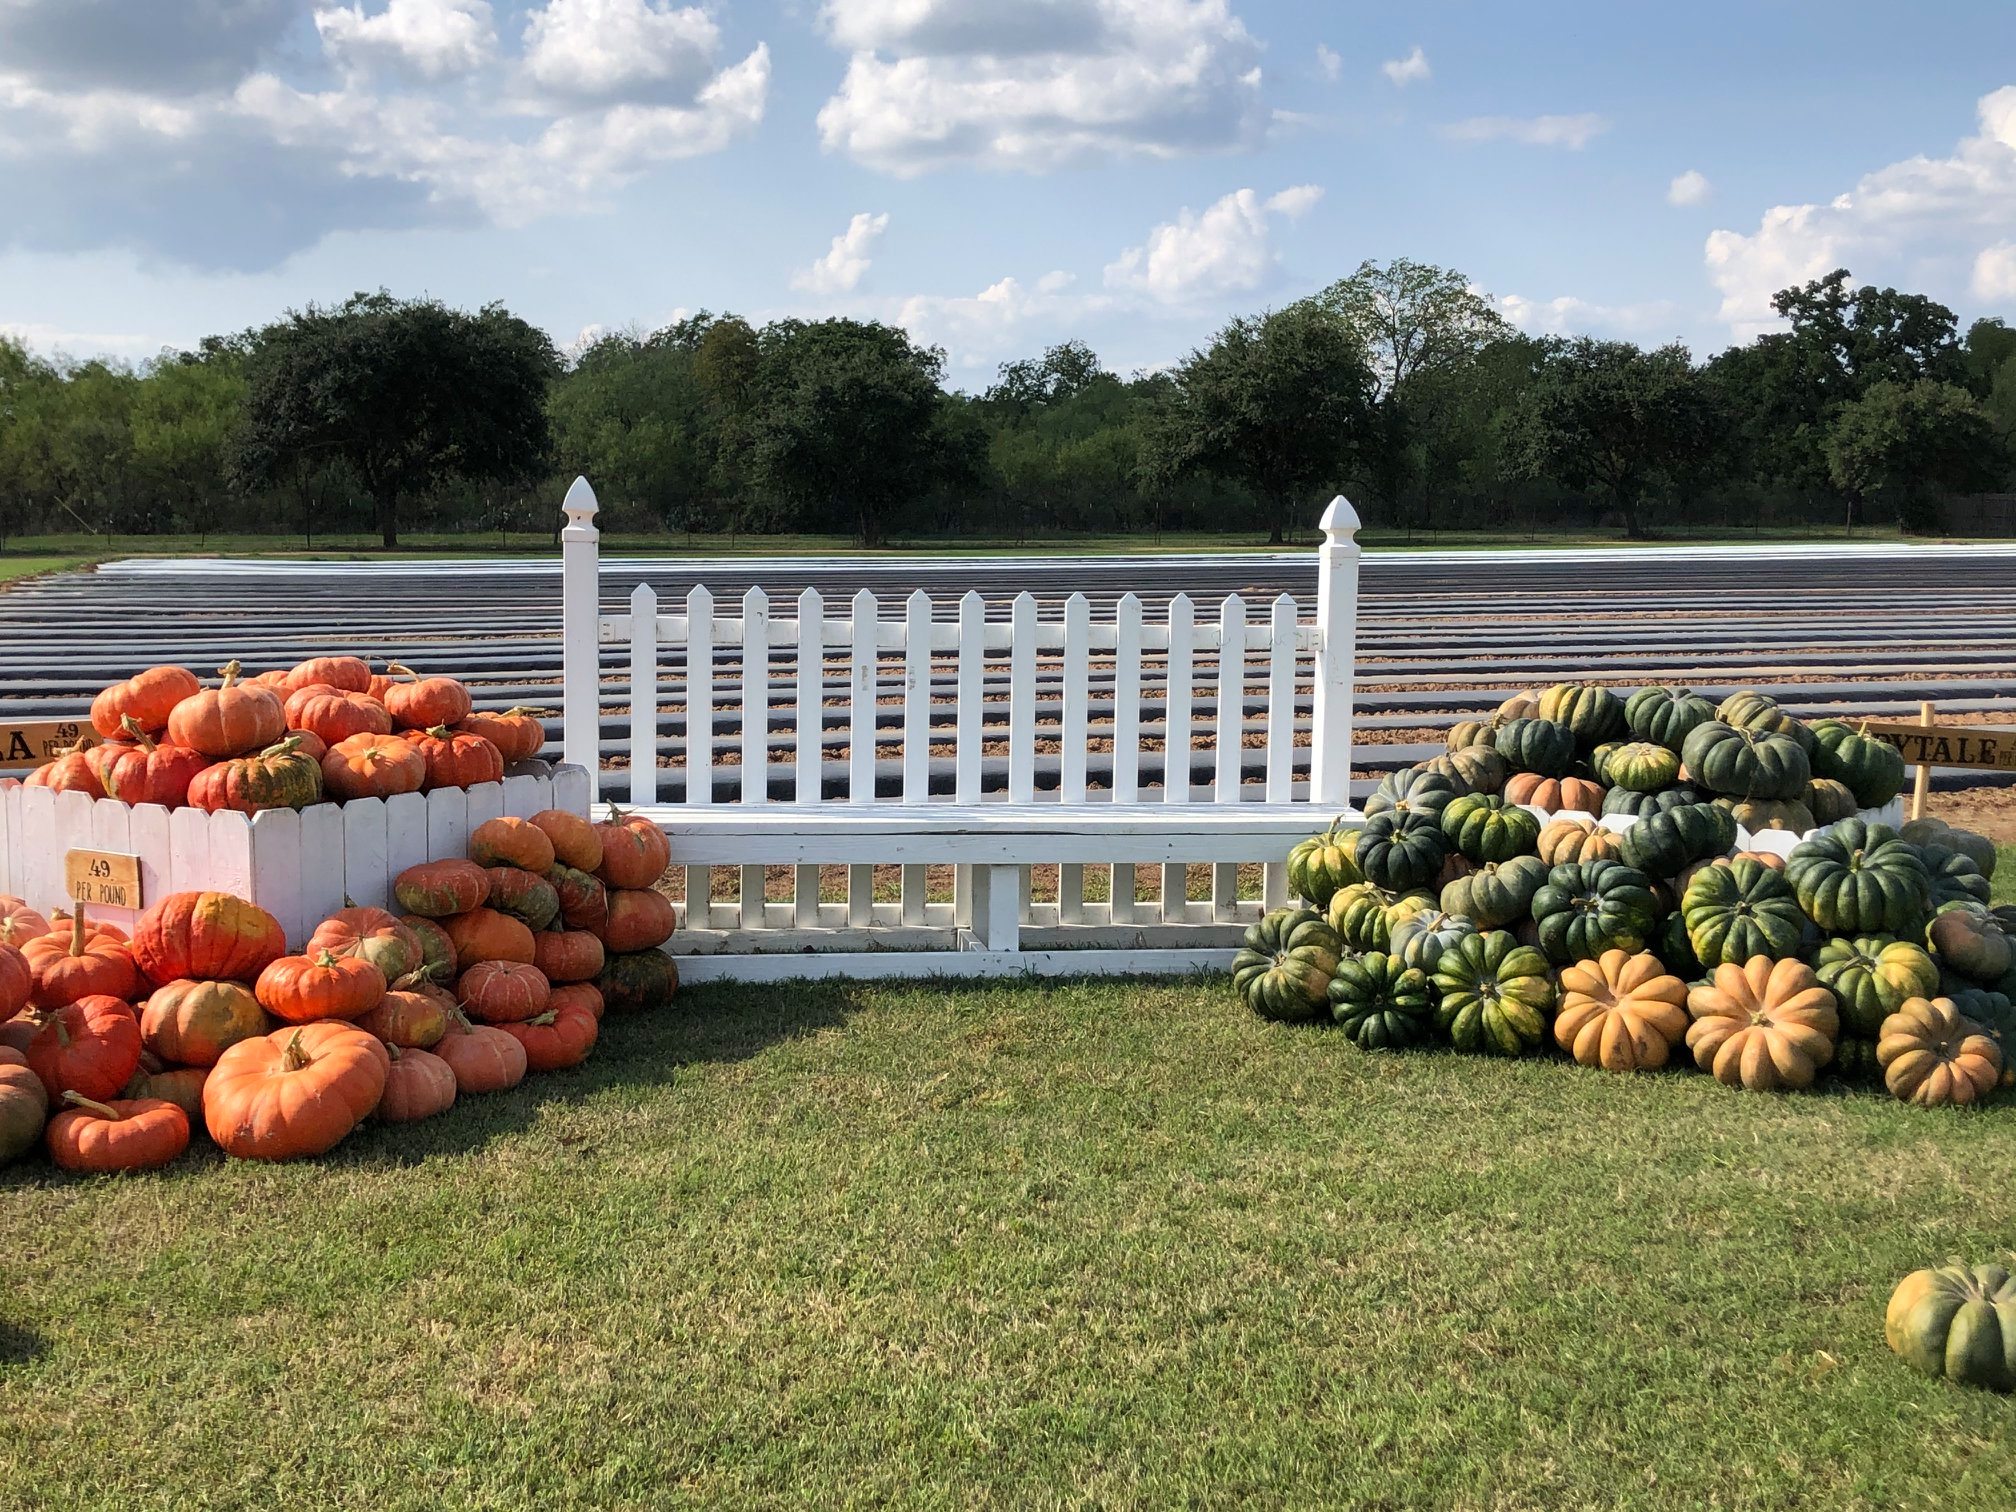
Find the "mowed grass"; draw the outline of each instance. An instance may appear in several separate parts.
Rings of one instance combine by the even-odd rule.
[[[45,555],[16,556],[0,554],[0,585],[49,572],[69,569],[82,565],[85,558],[81,556]]]
[[[1948,1255],[2005,1256],[2016,1228],[2016,1109],[1913,1111],[1870,1091],[1742,1096],[1691,1070],[1620,1078],[1561,1063],[1359,1052],[1335,1033],[1262,1024],[1207,978],[1162,982],[693,989],[660,1016],[613,1021],[591,1062],[410,1128],[368,1128],[322,1161],[272,1168],[193,1153],[165,1172],[118,1179],[61,1178],[36,1160],[0,1176],[8,1282],[0,1304],[0,1504],[12,1507],[1292,1506],[1562,1508],[2008,1508],[2016,1465],[2009,1401],[1915,1376],[1884,1349],[1881,1311],[1899,1276]]]

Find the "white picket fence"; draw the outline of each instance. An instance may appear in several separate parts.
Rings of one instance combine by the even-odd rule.
[[[498,815],[527,816],[552,807],[586,815],[590,783],[584,770],[562,766],[474,787],[263,812],[257,815],[140,805],[0,782],[0,893],[17,895],[41,910],[68,905],[63,858],[72,849],[102,850],[138,856],[144,898],[150,902],[177,891],[217,889],[251,899],[279,919],[292,946],[300,947],[319,921],[348,903],[394,908],[391,883],[401,870],[425,860],[463,856],[471,829]],[[126,928],[132,924],[134,910],[94,908],[91,916]]]
[[[1026,592],[997,620],[977,593],[940,601],[920,591],[892,604],[865,590],[832,607],[812,588],[779,606],[757,588],[724,605],[703,585],[671,604],[640,583],[622,613],[601,611],[595,495],[578,479],[565,499],[564,752],[603,792],[660,822],[686,875],[678,951],[686,978],[1166,970],[1225,963],[1241,928],[1287,896],[1281,858],[1292,841],[1348,805],[1358,519],[1341,497],[1326,512],[1314,617],[1286,595],[1256,606],[1235,595],[1203,610],[1182,594],[1151,619],[1131,593],[1098,622],[1082,593],[1046,608]],[[626,772],[604,769],[603,704],[627,711]],[[1059,776],[1054,793],[1036,788],[1038,742],[1055,742]],[[1144,740],[1143,697],[1151,684],[1165,711],[1159,738]],[[1087,756],[1095,740],[1109,752],[1103,789],[1091,786]],[[1265,865],[1259,895],[1240,896],[1240,863]],[[1157,867],[1159,897],[1139,898],[1134,866]],[[1032,868],[1055,866],[1054,896],[1032,897]],[[1191,900],[1190,865],[1210,866],[1208,897]],[[932,792],[933,762],[950,751],[949,791]],[[1253,743],[1263,752],[1261,782],[1241,780]],[[844,764],[824,759],[828,728],[847,751]],[[1107,898],[1088,896],[1088,870],[1106,884]],[[660,724],[684,727],[668,752]],[[1094,725],[1095,690],[1111,715]]]

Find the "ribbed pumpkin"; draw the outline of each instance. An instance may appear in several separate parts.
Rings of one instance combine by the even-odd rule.
[[[1862,806],[1850,789],[1838,781],[1816,776],[1807,785],[1797,802],[1804,807],[1813,822],[1813,827],[1824,827],[1856,815]]]
[[[163,665],[149,668],[131,678],[104,688],[93,700],[89,718],[95,732],[108,739],[121,739],[129,720],[142,732],[151,735],[164,731],[174,707],[203,691],[199,680],[184,667]]]
[[[186,1150],[191,1135],[187,1114],[172,1102],[156,1099],[92,1099],[71,1091],[61,1100],[68,1105],[51,1120],[46,1137],[52,1161],[61,1169],[77,1172],[108,1172],[152,1169],[169,1164]]]
[[[394,1042],[387,1044],[391,1062],[375,1116],[386,1123],[415,1122],[444,1112],[453,1106],[457,1093],[457,1082],[454,1070],[447,1061],[423,1048],[402,1046]]]
[[[1818,981],[1835,995],[1847,1034],[1873,1040],[1880,1032],[1883,1021],[1912,998],[1929,998],[1937,994],[1940,972],[1930,956],[1915,944],[1883,935],[1828,940],[1821,945],[1814,959]]]
[[[1927,869],[1930,886],[1930,905],[1934,914],[1943,911],[1948,904],[1965,903],[1988,906],[1992,896],[1991,880],[1981,872],[1971,856],[1938,843],[1927,843],[1918,848]]]
[[[226,759],[258,751],[277,743],[287,731],[283,699],[271,687],[239,683],[240,664],[234,660],[219,670],[223,680],[220,688],[201,690],[179,701],[168,716],[166,727],[169,743],[197,751],[214,759]]]
[[[1534,845],[1539,859],[1549,866],[1572,862],[1618,858],[1622,837],[1617,831],[1604,828],[1593,818],[1567,814],[1553,819],[1543,826]]]
[[[407,736],[424,760],[426,772],[423,792],[447,788],[466,788],[489,782],[501,782],[503,775],[503,758],[495,745],[480,735],[456,733],[442,724]]]
[[[606,1005],[601,991],[591,982],[556,983],[549,998],[549,1008],[555,1010],[571,1004],[579,1007],[588,1012],[599,1022],[604,1015]]]
[[[254,981],[268,964],[286,952],[285,933],[277,919],[253,903],[223,892],[190,891],[172,894],[149,906],[136,920],[130,949],[135,961],[148,978],[158,985],[188,979]]]
[[[157,988],[146,1001],[139,1021],[144,1048],[166,1062],[189,1066],[212,1066],[233,1043],[272,1031],[275,1026],[248,987],[234,980],[173,980]]]
[[[542,877],[514,866],[492,866],[486,869],[489,882],[487,900],[489,907],[518,919],[535,931],[546,928],[558,917],[560,905],[557,890]]]
[[[1247,929],[1233,962],[1232,983],[1235,993],[1260,1017],[1285,1023],[1317,1019],[1326,1009],[1328,985],[1343,951],[1338,935],[1322,917],[1307,909],[1277,909]],[[597,979],[612,1008],[619,1002],[606,984],[610,972]],[[620,954],[609,957],[610,966],[630,958]]]
[[[1641,817],[1707,802],[1710,796],[1683,785],[1650,793],[1640,793],[1621,787],[1613,787],[1606,792],[1602,808],[1602,815]]]
[[[205,769],[192,780],[188,794],[188,805],[211,812],[230,810],[250,814],[282,808],[301,809],[323,800],[323,776],[320,761],[303,750],[300,736],[290,736],[254,755],[226,761]]]
[[[23,899],[9,895],[0,895],[0,943],[19,949],[30,940],[42,937],[50,932],[50,922],[42,913],[29,907]]]
[[[208,758],[195,750],[157,742],[133,723],[120,739],[94,749],[85,756],[105,797],[134,805],[153,804],[172,809],[184,806],[192,781],[211,764]]]
[[[308,954],[282,957],[269,964],[260,974],[253,990],[261,1006],[285,1023],[302,1024],[322,1020],[352,1020],[370,1011],[382,998],[388,985],[384,974],[369,961],[356,956],[339,957],[325,947]]]
[[[1851,818],[1804,840],[1789,855],[1785,872],[1809,917],[1830,934],[1882,933],[1914,938],[1922,930],[1930,907],[1930,879],[1920,853],[1887,827]]]
[[[1725,810],[1740,827],[1754,834],[1775,830],[1803,836],[1818,827],[1813,814],[1803,801],[1796,799],[1758,799],[1718,796],[1712,800],[1713,806]]]
[[[1549,720],[1536,718],[1517,718],[1511,720],[1496,733],[1495,748],[1513,771],[1536,773],[1543,776],[1558,777],[1567,775],[1575,760],[1577,739],[1567,727]]]
[[[1509,777],[1502,792],[1507,803],[1529,805],[1550,814],[1567,811],[1596,815],[1600,813],[1606,790],[1600,783],[1581,777],[1544,778],[1532,773],[1517,773]]]
[[[1625,722],[1630,732],[1637,740],[1658,745],[1677,754],[1694,728],[1715,719],[1715,706],[1706,699],[1688,689],[1656,685],[1637,690],[1625,703]]]
[[[394,879],[394,894],[399,905],[406,912],[438,920],[479,908],[487,898],[491,882],[485,869],[468,860],[451,859],[418,864],[403,871]]]
[[[1840,1026],[1834,999],[1805,963],[1756,955],[1741,964],[1726,963],[1717,967],[1710,981],[1691,988],[1687,1002],[1692,1021],[1685,1037],[1698,1065],[1726,1086],[1758,1092],[1810,1087],[1819,1069],[1830,1061]]]
[[[1899,828],[1899,836],[1910,844],[1921,846],[1936,844],[1968,854],[1984,876],[1994,877],[1997,861],[1997,852],[1994,842],[1977,833],[1949,825],[1946,821],[1929,817],[1908,821]]]
[[[1557,866],[1550,871],[1546,884],[1534,894],[1530,906],[1540,947],[1549,960],[1559,963],[1585,962],[1615,951],[1636,952],[1652,937],[1660,912],[1644,873],[1616,862],[1598,861]]]
[[[679,979],[676,963],[671,956],[660,950],[648,950],[621,955],[610,953],[594,984],[610,1012],[653,1010],[669,1004],[676,995]]]
[[[529,1070],[545,1072],[571,1067],[585,1060],[596,1042],[599,1031],[598,1019],[583,1006],[571,1004],[558,1007],[551,1007],[527,1020],[498,1026],[524,1046]]]
[[[497,747],[506,764],[532,760],[538,756],[545,743],[545,729],[531,708],[515,707],[500,713],[472,712],[452,727],[456,733],[477,735],[488,740]]]
[[[1607,756],[1603,771],[1608,783],[1638,792],[1656,792],[1676,784],[1681,764],[1678,754],[1668,747],[1649,741],[1638,741],[1619,746]]]
[[[129,1004],[112,996],[90,995],[39,1014],[38,1026],[24,1053],[28,1066],[40,1079],[51,1102],[58,1102],[67,1090],[100,1100],[117,1096],[139,1065],[142,1048],[141,1031]]]
[[[145,992],[145,980],[134,960],[131,946],[115,932],[91,927],[81,906],[67,923],[53,922],[50,932],[21,946],[21,953],[33,976],[30,1002],[37,1008],[53,1009],[86,997],[107,997],[129,1002]]]
[[[473,1019],[492,1024],[523,1021],[545,1010],[550,993],[550,982],[532,965],[506,961],[482,961],[465,969],[457,984],[455,993],[462,1007]]]
[[[1934,959],[1975,984],[1990,985],[2004,977],[2016,963],[2016,945],[2002,919],[1982,905],[1952,908],[1935,916],[1926,930],[1926,939]]]
[[[1725,811],[1709,804],[1694,804],[1640,816],[1620,842],[1620,860],[1655,878],[1668,879],[1678,876],[1690,863],[1723,854],[1734,848],[1737,838],[1736,821]]]
[[[387,911],[371,907],[347,907],[320,923],[307,941],[304,953],[313,956],[325,949],[340,958],[353,957],[365,960],[377,967],[388,983],[405,977],[425,965],[425,949],[417,933]]]
[[[390,1061],[384,1045],[348,1023],[316,1022],[298,1025],[233,1045],[220,1059],[204,1088],[204,1117],[213,1141],[229,1155],[245,1159],[282,1160],[319,1155],[334,1147],[377,1107],[385,1087]]]
[[[1556,1042],[1580,1064],[1623,1073],[1662,1067],[1687,1031],[1686,986],[1651,953],[1613,949],[1594,959],[1566,965],[1560,973],[1561,1001],[1554,1025]]]
[[[2016,1084],[2016,1007],[2005,993],[1976,987],[1954,989],[1947,994],[1962,1017],[1970,1021],[1995,1044],[2001,1060],[2000,1087],[2006,1088]]]
[[[427,776],[426,760],[411,742],[397,735],[365,733],[350,736],[331,746],[319,761],[326,793],[342,801],[369,798],[384,798],[421,791]]]
[[[314,733],[332,748],[355,736],[363,734],[389,735],[392,730],[391,716],[382,703],[365,693],[347,692],[325,684],[303,687],[289,696],[283,706],[288,729]]]
[[[1450,847],[1436,816],[1425,811],[1395,809],[1369,817],[1354,839],[1353,861],[1367,881],[1398,892],[1422,886],[1434,879]]]
[[[554,984],[592,981],[602,969],[606,953],[603,943],[594,933],[583,930],[550,930],[534,934],[535,966]]]
[[[1535,896],[1550,878],[1550,868],[1536,857],[1518,856],[1501,863],[1488,863],[1468,875],[1452,881],[1442,888],[1439,902],[1442,910],[1467,917],[1481,930],[1505,927],[1526,916]]]
[[[459,964],[452,939],[438,921],[416,914],[401,915],[400,921],[413,931],[422,946],[423,964],[432,980],[439,982],[450,981],[458,974]]]
[[[422,985],[412,977],[403,977],[390,986],[375,1007],[354,1021],[357,1026],[389,1046],[423,1049],[432,1048],[446,1032],[453,999],[415,989]]]
[[[486,820],[472,832],[469,839],[469,858],[485,868],[514,867],[537,874],[546,872],[557,861],[553,842],[544,829],[527,819],[507,816]]]
[[[1579,749],[1587,751],[1621,734],[1626,726],[1625,705],[1608,687],[1585,683],[1554,685],[1541,693],[1536,710],[1538,717],[1564,726],[1570,730]]]
[[[473,965],[484,962],[508,962],[530,965],[536,957],[532,933],[521,921],[486,906],[442,920],[464,973]]]
[[[429,730],[435,727],[451,726],[469,717],[472,705],[468,688],[457,679],[438,676],[422,677],[404,664],[388,662],[388,671],[397,679],[384,687],[381,696],[398,729]]]
[[[670,901],[655,891],[615,888],[609,894],[608,919],[599,934],[610,951],[628,953],[660,946],[670,938],[676,926],[676,912]]]
[[[1451,847],[1468,859],[1481,864],[1501,862],[1533,851],[1541,828],[1538,818],[1512,803],[1509,796],[1474,794],[1455,799],[1441,811],[1440,829]]]
[[[1432,983],[1439,997],[1435,1022],[1459,1050],[1514,1056],[1540,1045],[1547,1033],[1548,1021],[1557,1000],[1557,988],[1547,963],[1538,950],[1520,945],[1510,933],[1497,931],[1458,939],[1442,951],[1432,971]]]
[[[531,815],[531,822],[545,832],[553,846],[557,863],[591,875],[602,863],[603,841],[597,827],[585,819],[563,810],[549,809]]]
[[[1697,727],[1686,739],[1681,757],[1693,783],[1715,793],[1738,798],[1797,799],[1812,776],[1806,751],[1788,736],[1713,721]]]
[[[609,889],[597,877],[569,866],[557,863],[544,874],[554,889],[559,902],[561,922],[567,927],[599,932],[606,926],[609,910]]]
[[[95,800],[106,796],[90,746],[80,743],[29,773],[23,784],[28,787],[45,788],[57,792],[80,792]]]
[[[1977,1024],[1963,1017],[1949,998],[1912,998],[1882,1023],[1876,1054],[1888,1089],[1898,1099],[1924,1106],[1967,1105],[1984,1098],[1998,1086],[2003,1066],[1998,1048]]]
[[[611,804],[608,819],[596,826],[603,848],[602,862],[594,874],[610,888],[644,889],[653,887],[670,865],[669,843],[663,831],[652,821],[638,816],[625,814]]]
[[[6,1165],[36,1146],[42,1140],[48,1113],[48,1094],[40,1079],[16,1051],[0,1055],[0,1166]]]
[[[1392,811],[1411,811],[1439,815],[1446,805],[1469,790],[1468,784],[1447,773],[1416,765],[1385,775],[1367,800],[1363,811],[1367,816]]]
[[[202,1112],[202,1095],[212,1068],[208,1066],[168,1066],[148,1051],[143,1051],[141,1067],[120,1094],[124,1099],[146,1098],[157,1099],[173,1103],[191,1119],[193,1127],[200,1123]]]
[[[1807,921],[1790,884],[1782,874],[1745,858],[1700,869],[1688,884],[1680,906],[1693,954],[1704,966],[1743,965],[1758,957],[1781,961],[1797,952]]]
[[[492,1026],[472,1023],[465,1015],[451,1014],[448,1030],[433,1050],[452,1069],[459,1094],[479,1094],[509,1089],[521,1083],[528,1069],[524,1047],[516,1038]]]
[[[1404,965],[1418,968],[1432,975],[1442,954],[1456,942],[1479,933],[1475,923],[1462,915],[1439,909],[1425,909],[1397,919],[1391,925],[1388,952],[1401,960]]]
[[[1387,950],[1390,938],[1391,910],[1399,895],[1368,881],[1340,888],[1332,897],[1324,916],[1344,947],[1352,951]]]
[[[29,1004],[33,991],[34,973],[25,956],[12,945],[0,944],[0,1020],[10,1019]]]
[[[1452,752],[1474,746],[1493,744],[1499,720],[1462,720],[1451,727],[1445,739],[1445,750]]]
[[[1460,782],[1464,791],[1500,793],[1511,772],[1511,766],[1496,749],[1495,742],[1491,745],[1476,745],[1453,751],[1419,764],[1422,769]]]
[[[1891,1348],[1904,1362],[1925,1375],[2002,1392],[2016,1391],[2016,1276],[2000,1264],[1968,1266],[1956,1264],[1914,1271],[1899,1283],[1886,1307],[1885,1338]]]
[[[1290,891],[1318,911],[1323,910],[1337,889],[1364,879],[1350,856],[1355,832],[1333,824],[1328,830],[1296,843],[1287,856],[1287,878]]]
[[[1810,757],[1816,743],[1813,734],[1805,724],[1779,706],[1775,700],[1754,690],[1740,690],[1724,699],[1717,709],[1717,720],[1739,729],[1774,734],[1793,741]]]
[[[1365,1049],[1397,1048],[1426,1038],[1433,1022],[1433,1006],[1426,974],[1385,953],[1373,952],[1341,958],[1327,988],[1332,1018],[1350,1039]]]

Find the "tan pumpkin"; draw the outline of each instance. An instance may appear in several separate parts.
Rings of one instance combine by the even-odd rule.
[[[385,1122],[410,1122],[434,1116],[453,1106],[457,1091],[456,1073],[448,1062],[424,1049],[394,1045],[388,1046],[391,1062],[380,1100],[375,1110],[376,1117]]]
[[[1887,1089],[1898,1099],[1924,1106],[1967,1105],[1986,1097],[1999,1083],[2003,1059],[1997,1046],[1979,1025],[1963,1016],[1950,998],[1910,998],[1880,1025],[1876,1061],[1883,1072]]]
[[[1840,1024],[1835,1000],[1806,963],[1758,955],[1739,966],[1727,963],[1718,967],[1709,981],[1690,989],[1686,1005],[1693,1019],[1685,1037],[1698,1065],[1726,1086],[1758,1092],[1810,1087],[1818,1070],[1831,1060]]]
[[[1538,857],[1549,866],[1590,861],[1618,859],[1622,836],[1619,832],[1604,828],[1594,819],[1580,814],[1569,814],[1551,819],[1542,829],[1536,844]]]
[[[1563,968],[1560,974],[1562,997],[1555,1021],[1556,1042],[1581,1064],[1617,1072],[1655,1069],[1664,1064],[1687,1031],[1686,986],[1649,952],[1630,953],[1615,948],[1594,961],[1583,961]]]
[[[533,814],[530,821],[546,833],[553,846],[558,863],[585,873],[593,873],[602,865],[603,843],[598,828],[586,819],[562,810],[550,809]]]
[[[1502,795],[1508,803],[1530,805],[1551,814],[1562,811],[1600,815],[1607,789],[1591,780],[1575,777],[1549,778],[1533,773],[1514,773],[1506,782]]]

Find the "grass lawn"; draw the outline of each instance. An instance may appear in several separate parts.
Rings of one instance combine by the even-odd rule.
[[[1997,849],[1998,859],[1992,882],[1993,900],[1997,904],[2016,903],[2016,845],[1999,845]]]
[[[660,1017],[615,1021],[589,1064],[406,1130],[368,1128],[321,1163],[261,1168],[194,1153],[163,1174],[60,1180],[36,1160],[0,1176],[9,1281],[0,1315],[0,1504],[16,1507],[1135,1506],[2008,1508],[2016,1465],[2009,1401],[1916,1377],[1884,1349],[1881,1309],[1896,1278],[1948,1254],[2005,1255],[2016,1227],[2016,1106],[1967,1115],[1909,1110],[1871,1092],[1740,1096],[1691,1071],[1621,1079],[1556,1062],[1357,1052],[1337,1035],[1265,1025],[1202,982],[693,990]]]
[[[77,555],[14,555],[0,554],[0,584],[48,572],[74,568],[89,558]]]

